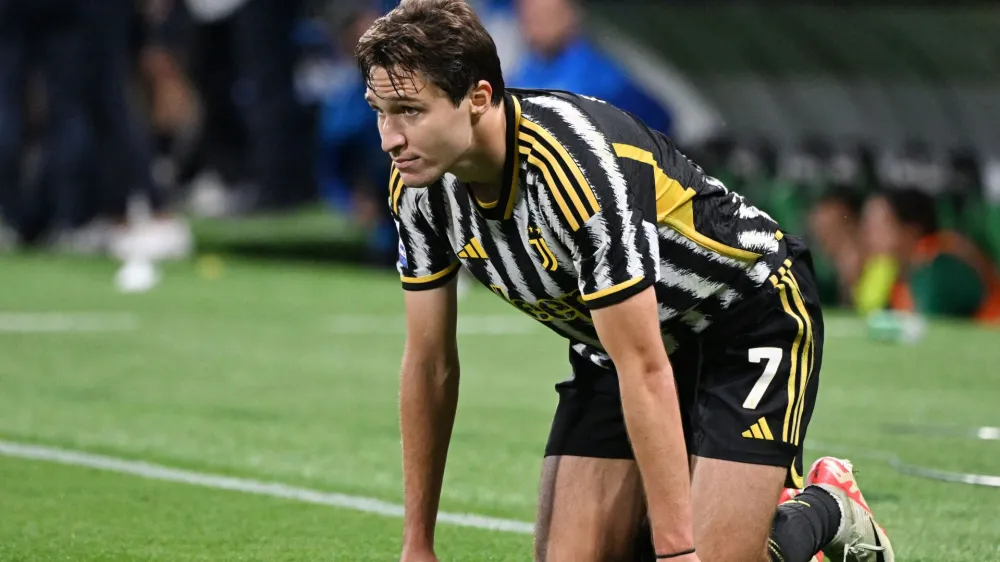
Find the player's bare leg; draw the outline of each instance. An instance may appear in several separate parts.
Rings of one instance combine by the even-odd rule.
[[[587,458],[571,456],[554,456],[545,458],[541,478],[535,544],[535,557],[538,562],[604,562],[631,561],[637,533],[644,514],[641,480],[636,463],[630,460]]]
[[[695,542],[700,559],[716,562],[755,562],[768,561],[767,546],[777,502],[785,482],[786,469],[781,467],[747,464],[708,458],[695,457],[692,479],[692,501]]]

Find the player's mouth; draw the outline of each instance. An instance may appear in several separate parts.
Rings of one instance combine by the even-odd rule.
[[[402,158],[394,159],[394,164],[399,171],[404,171],[414,166],[418,161],[420,157],[409,157],[407,158]]]

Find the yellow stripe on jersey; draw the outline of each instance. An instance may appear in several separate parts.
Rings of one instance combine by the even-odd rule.
[[[798,460],[794,458],[789,468],[789,473],[791,477],[793,484],[793,488],[800,489],[804,488],[804,481],[802,475],[798,474],[796,470],[796,460]]]
[[[533,154],[533,150],[525,147],[520,147],[519,152],[527,158],[528,163],[538,168],[542,173],[547,184],[552,187],[551,192],[556,203],[572,231],[577,231],[580,227],[579,222],[575,219],[568,206],[557,184],[553,178],[550,172],[547,164],[543,162]]]
[[[504,217],[509,219],[512,215],[515,201],[517,198],[517,189],[519,181],[520,162],[519,161],[519,151],[515,151],[512,157],[513,159],[511,183],[509,187],[508,196]],[[513,102],[514,112],[514,118],[513,120],[514,126],[513,136],[515,147],[520,134],[522,119],[521,105],[516,96],[510,96]]]
[[[793,444],[799,444],[801,437],[801,423],[804,410],[805,397],[808,381],[812,374],[814,342],[813,332],[811,319],[804,303],[799,285],[793,274],[790,270],[785,278],[790,284],[791,293],[796,309],[805,322],[806,327],[805,342],[802,349],[799,389],[797,396],[797,404],[793,413]]]
[[[671,227],[690,240],[721,255],[742,261],[754,261],[761,257],[759,253],[732,247],[712,239],[698,232],[694,224],[693,199],[696,194],[695,189],[683,187],[676,179],[670,177],[659,165],[652,153],[635,146],[615,142],[613,146],[617,155],[622,158],[628,158],[651,166],[653,170],[656,198],[657,220],[659,224]]]
[[[389,184],[391,207],[394,212],[398,214],[398,202],[403,190],[403,184],[399,170],[393,166],[391,171]]]
[[[404,282],[413,284],[426,283],[437,280],[449,274],[457,268],[460,264],[459,262],[455,262],[439,272],[430,275],[419,277],[411,277],[401,276],[401,280]]]
[[[475,199],[477,204],[484,209],[491,209],[495,208],[498,204],[500,200],[495,200],[491,202],[482,202],[477,196]]]
[[[568,198],[584,224],[592,216],[591,212],[585,208],[575,188],[569,179],[564,168],[559,160],[541,143],[534,137],[526,133],[522,133],[520,138],[531,145],[532,155],[536,154],[542,158],[554,172],[559,183],[549,183],[552,192],[561,191],[560,196],[564,201]],[[569,220],[568,206],[565,211],[567,220]]]
[[[539,125],[525,118],[521,123],[523,128],[518,137],[527,140],[530,136],[545,141],[556,151],[556,155],[564,168],[575,178],[577,187],[575,189],[567,180],[567,187],[570,197],[581,212],[581,216],[591,216],[600,211],[600,206],[592,187],[583,174],[577,163],[570,155],[564,146],[549,132]]]
[[[689,200],[684,203],[661,223],[674,229],[690,240],[723,256],[742,261],[753,262],[760,258],[761,254],[727,245],[712,239],[698,232],[694,225],[693,201]]]
[[[644,279],[644,276],[638,276],[618,284],[595,292],[588,295],[581,295],[581,298],[585,301],[589,301],[610,295],[633,286],[640,282]]]
[[[635,146],[615,142],[613,146],[617,156],[634,160],[649,165],[653,167],[657,213],[657,219],[661,222],[685,202],[694,197],[695,191],[690,188],[685,188],[676,180],[668,176],[656,161],[652,153]]]
[[[778,283],[772,276],[771,281],[775,284],[784,312],[794,319],[798,326],[797,332],[793,342],[790,356],[791,368],[788,380],[788,400],[783,421],[782,434],[782,440],[788,443],[793,443],[793,432],[790,424],[794,421],[793,414],[798,398],[795,382],[799,369],[799,351],[805,331],[805,325],[803,321],[796,313],[790,304],[787,292],[789,288],[783,283]]]

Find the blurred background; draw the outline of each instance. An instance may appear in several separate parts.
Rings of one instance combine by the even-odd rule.
[[[867,313],[889,308],[988,320],[1000,318],[1000,134],[1000,12],[990,4],[951,2],[894,3],[706,2],[671,1],[471,0],[494,36],[510,86],[565,89],[606,99],[670,135],[693,160],[812,243],[826,303]],[[396,4],[393,0],[0,0],[0,251],[103,255],[120,260],[183,260],[208,252],[246,254],[260,259],[289,258],[361,262],[372,267],[391,267],[397,241],[384,204],[387,166],[352,57],[353,45],[373,20]]]

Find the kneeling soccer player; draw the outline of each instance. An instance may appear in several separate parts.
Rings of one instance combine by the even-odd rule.
[[[557,385],[560,398],[546,449],[537,522],[536,557],[542,561],[630,560],[641,520],[648,517],[657,558],[685,562],[809,561],[819,549],[839,560],[892,562],[892,548],[860,496],[849,464],[825,458],[813,468],[806,490],[774,511],[783,486],[802,487],[802,448],[817,392],[824,330],[808,251],[797,237],[783,234],[772,219],[687,160],[667,137],[607,103],[565,92],[506,89],[494,43],[469,6],[461,0],[407,0],[373,25],[358,43],[356,53],[385,151],[393,157],[388,201],[399,231],[399,269],[406,292],[407,338],[402,367],[400,397],[405,493],[403,561],[434,561],[434,526],[458,394],[455,274],[461,265],[495,294],[568,339],[572,379]]]

